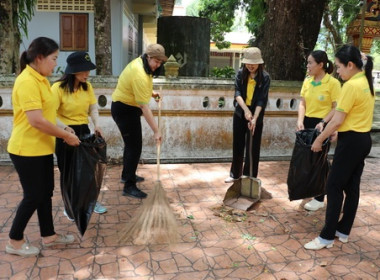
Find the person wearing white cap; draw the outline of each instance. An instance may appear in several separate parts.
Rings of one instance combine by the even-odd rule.
[[[239,179],[243,175],[248,176],[257,177],[260,153],[261,139],[263,127],[263,121],[265,110],[268,100],[268,95],[270,83],[270,76],[264,69],[263,64],[264,62],[262,58],[260,49],[255,47],[251,47],[243,50],[243,58],[242,63],[244,64],[236,76],[235,83],[235,97],[234,104],[236,108],[233,117],[233,157],[230,172],[230,176],[225,181],[227,184]],[[249,148],[250,139],[252,139],[252,153],[249,157]],[[250,159],[251,155],[253,164],[251,174]],[[243,170],[244,152],[246,148],[246,156]]]
[[[121,177],[124,184],[123,195],[138,198],[144,198],[148,195],[135,186],[137,181],[136,172],[142,149],[142,138],[141,115],[143,115],[148,124],[154,133],[154,140],[161,143],[161,134],[158,129],[158,126],[149,107],[149,102],[152,97],[158,100],[160,97],[158,93],[153,92],[153,77],[157,77],[161,72],[163,65],[167,60],[164,47],[159,44],[152,44],[147,46],[145,53],[139,57],[130,62],[120,74],[116,88],[112,95],[111,114],[121,133],[124,142],[123,167]]]

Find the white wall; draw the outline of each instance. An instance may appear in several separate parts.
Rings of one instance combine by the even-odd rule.
[[[44,37],[48,37],[54,40],[59,44],[60,39],[60,35],[59,22],[60,21],[58,12],[38,12],[36,11],[34,16],[28,25],[28,38],[23,38],[23,41],[20,47],[20,54],[29,47],[30,44],[35,38],[43,36]],[[93,13],[89,13],[89,26],[88,30],[89,42],[89,47],[88,52],[93,62],[95,62],[94,30],[94,17]],[[66,58],[73,52],[65,51],[60,51],[55,71],[60,68],[63,70],[66,66]],[[95,70],[89,75],[94,75],[96,74]]]

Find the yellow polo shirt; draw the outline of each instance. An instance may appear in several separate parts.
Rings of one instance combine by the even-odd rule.
[[[61,82],[57,82],[52,85],[52,91],[57,97],[59,101],[59,105],[57,113],[57,117],[66,125],[74,125],[89,124],[89,111],[90,105],[96,104],[97,102],[92,85],[88,81],[87,83],[88,87],[86,92],[81,86],[76,92],[71,93],[60,87]]]
[[[309,77],[304,80],[301,90],[301,95],[305,100],[306,105],[306,109],[305,116],[310,117],[319,118],[323,118],[331,111],[332,107],[332,103],[336,101],[341,91],[341,84],[337,79],[326,73],[322,80],[318,82],[314,82],[314,77]]]
[[[112,95],[112,101],[119,101],[128,105],[138,107],[141,105],[148,104],[152,96],[153,88],[153,79],[152,75],[148,75],[144,70],[142,58],[138,57],[128,64],[122,72],[119,77],[117,85]]]
[[[252,102],[253,97],[256,84],[256,81],[249,76],[247,86],[247,95],[246,102],[245,102],[247,106],[250,106]]]
[[[340,132],[350,131],[363,132],[367,132],[371,130],[372,126],[375,98],[371,93],[367,79],[363,71],[356,74],[343,84],[341,96],[338,98],[336,110],[347,114],[343,123],[338,130]]]
[[[53,94],[52,94],[49,81],[28,65],[16,79],[12,93],[13,116],[14,116],[11,136],[9,140],[7,149],[9,153],[22,156],[42,156],[54,153],[55,143],[55,137],[44,133],[30,125],[25,112],[35,110],[41,110],[44,118],[48,121],[54,124],[56,123],[56,110],[59,103]]]

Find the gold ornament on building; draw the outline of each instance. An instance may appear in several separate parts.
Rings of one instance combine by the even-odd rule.
[[[347,35],[352,38],[353,44],[361,49],[361,51],[365,53],[369,53],[372,46],[373,40],[380,37],[380,0],[366,0],[363,8],[364,10],[359,13],[355,20],[351,22],[347,29]],[[364,13],[364,18],[362,17]]]
[[[164,65],[165,71],[165,77],[168,78],[176,78],[178,77],[178,73],[180,66],[178,62],[176,60],[173,55],[170,55],[170,56],[167,61]]]

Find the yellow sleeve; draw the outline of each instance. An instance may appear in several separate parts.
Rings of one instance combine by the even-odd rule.
[[[51,87],[52,92],[55,97],[57,98],[58,102],[58,106],[57,110],[58,110],[62,102],[62,93],[63,89],[58,86],[62,83],[58,82],[55,82],[57,83],[54,83]]]
[[[21,108],[24,112],[26,111],[42,109],[42,104],[40,88],[36,81],[32,80],[24,80],[18,85],[17,92],[17,97]],[[30,84],[33,83],[33,85]]]
[[[302,86],[300,94],[300,96],[305,98],[306,91],[308,90],[310,82],[310,79],[308,78],[306,78],[303,83]]]
[[[342,90],[337,102],[336,110],[342,112],[347,113],[350,111],[354,104],[355,100],[355,95],[357,91],[357,89],[348,83],[344,83]]]
[[[91,84],[92,83],[87,82],[88,86],[88,90],[90,97],[90,105],[96,104],[97,102],[96,96],[95,95],[94,90]]]
[[[152,96],[153,84],[153,83],[149,81],[149,77],[146,79],[137,79],[133,80],[132,85],[133,92],[135,97],[135,100],[137,104],[142,105],[148,104]]]
[[[334,80],[331,90],[331,98],[332,102],[336,102],[340,95],[341,91],[341,85],[339,81],[340,80],[335,79]]]

